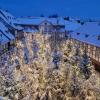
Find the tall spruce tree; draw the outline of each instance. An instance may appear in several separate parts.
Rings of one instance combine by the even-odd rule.
[[[91,74],[92,66],[90,60],[90,59],[87,54],[86,50],[85,49],[82,55],[82,57],[80,63],[80,69],[83,73],[85,77],[85,79],[89,79],[89,78]]]

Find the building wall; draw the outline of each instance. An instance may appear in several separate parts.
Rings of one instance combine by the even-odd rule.
[[[71,38],[71,40],[70,38],[71,42],[77,45],[83,49],[86,49],[87,51],[88,56],[93,59],[97,61],[99,64],[100,62],[100,47],[95,46],[90,44],[88,44],[84,42],[74,39]]]

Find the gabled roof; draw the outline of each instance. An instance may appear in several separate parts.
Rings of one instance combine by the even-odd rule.
[[[77,29],[82,26],[82,25],[74,21],[65,21],[65,30],[68,31],[73,31]]]
[[[0,44],[3,45],[9,42],[9,40],[5,35],[0,32]]]
[[[4,22],[11,26],[12,22],[11,24],[11,18],[9,21],[8,13],[5,11],[1,9],[0,10],[0,18],[4,21],[6,21]]]
[[[83,42],[87,42],[86,43],[100,47],[100,40],[98,40],[98,36],[100,35],[100,23],[98,22],[88,22],[73,32],[71,33],[71,37],[81,41]]]
[[[12,40],[16,38],[10,33],[5,25],[1,22],[0,23],[0,32],[4,35],[9,39]]]
[[[64,25],[64,20],[61,18],[54,18],[40,17],[36,17],[32,18],[19,18],[14,22],[15,24],[26,25],[39,25],[44,21],[46,20],[47,21],[53,24],[54,25]]]
[[[74,20],[72,21],[68,20],[70,21],[64,20],[64,18],[62,17],[54,18],[40,17],[35,17],[31,18],[25,17],[27,18],[19,18],[14,22],[15,24],[24,25],[42,25],[40,24],[46,21],[53,25],[59,25],[64,26],[66,31],[73,31],[80,27],[82,25],[78,23]]]
[[[23,29],[24,32],[31,33],[35,33],[39,31],[36,29],[26,28],[28,29]]]
[[[48,24],[53,25],[51,22],[45,19],[44,18],[44,22],[43,20],[39,25],[42,25],[44,23],[50,23]]]
[[[0,19],[3,20],[4,23],[8,26],[13,29],[21,30],[21,28],[15,26],[14,24],[14,20],[15,20],[17,19],[8,12],[4,10],[0,9]]]
[[[13,22],[16,24],[23,25],[39,25],[43,20],[43,18],[39,19],[41,18],[19,18]]]
[[[0,11],[5,17],[5,18],[9,20],[10,19],[14,19],[14,16],[7,11],[0,9]]]

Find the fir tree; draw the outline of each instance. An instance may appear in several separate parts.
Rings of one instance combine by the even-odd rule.
[[[84,50],[81,60],[80,64],[80,68],[82,72],[83,72],[86,79],[88,79],[90,77],[91,73],[91,68],[92,68],[89,57],[88,56],[86,50]]]
[[[72,66],[78,66],[78,63],[79,65],[81,55],[80,50],[78,46],[73,46],[72,50],[70,54],[70,58],[69,61],[70,59],[70,64],[72,64]]]
[[[79,93],[80,89],[80,84],[79,86],[78,79],[76,72],[78,71],[73,68],[72,79],[71,86],[71,88],[70,92],[71,90],[71,95],[72,97],[76,97]]]

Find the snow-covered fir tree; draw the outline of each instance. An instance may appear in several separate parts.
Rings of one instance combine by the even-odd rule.
[[[91,72],[93,69],[93,65],[91,64],[90,59],[87,54],[86,50],[84,50],[82,56],[80,63],[80,69],[82,72],[82,74],[83,72],[86,79],[87,79],[91,76],[92,72]]]

